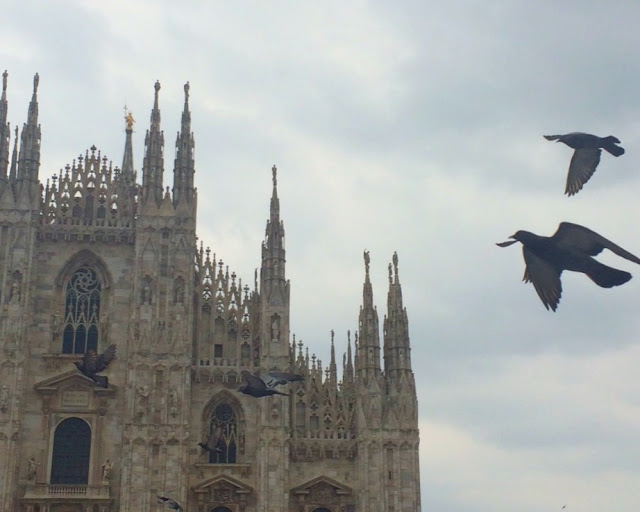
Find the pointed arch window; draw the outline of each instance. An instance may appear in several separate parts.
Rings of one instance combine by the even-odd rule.
[[[225,403],[221,403],[215,407],[210,422],[210,433],[215,431],[219,426],[221,429],[221,435],[217,447],[220,451],[215,453],[209,452],[209,463],[236,463],[237,457],[238,435],[236,416],[231,406]]]
[[[73,417],[64,420],[57,426],[54,435],[50,484],[75,484],[88,485],[91,438],[91,430],[88,424],[80,418]]]
[[[62,353],[73,354],[82,354],[90,349],[97,350],[99,327],[101,288],[100,282],[95,271],[87,266],[82,266],[74,272],[65,287],[65,313],[62,348]]]

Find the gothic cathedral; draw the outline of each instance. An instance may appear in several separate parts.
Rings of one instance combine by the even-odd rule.
[[[0,105],[0,512],[131,512],[168,510],[157,503],[157,494],[174,498],[189,512],[420,512],[417,397],[411,364],[407,312],[403,306],[396,254],[389,265],[388,303],[382,326],[383,346],[370,278],[369,253],[364,254],[364,286],[357,333],[349,335],[339,371],[331,332],[331,360],[326,367],[290,334],[290,285],[285,272],[284,224],[280,218],[276,166],[272,170],[273,185],[260,266],[252,283],[244,282],[208,249],[199,244],[196,235],[197,194],[188,83],[184,88],[184,107],[176,143],[172,188],[164,188],[164,137],[161,125],[158,82],[145,143],[141,185],[137,180],[132,151],[133,117],[126,116],[123,164],[116,168],[94,145],[46,181],[39,180],[41,129],[38,123],[37,73],[26,124],[13,135],[7,120],[7,74],[5,70]],[[242,370],[263,374],[274,369],[302,374],[305,379],[280,388],[291,396],[252,397],[238,392]],[[104,372],[110,384],[102,388],[73,366],[89,349],[101,353],[114,342],[118,355]],[[215,449],[207,451],[199,447],[217,432]]]

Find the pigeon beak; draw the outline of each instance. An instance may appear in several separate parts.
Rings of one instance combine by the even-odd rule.
[[[504,242],[498,243],[496,243],[497,246],[502,247],[507,247],[517,242],[517,240],[509,240]],[[512,236],[511,238],[513,238]]]

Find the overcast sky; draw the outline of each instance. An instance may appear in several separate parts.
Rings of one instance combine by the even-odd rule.
[[[259,260],[271,189],[271,165],[276,164],[287,247],[287,272],[292,288],[291,330],[327,364],[331,329],[335,330],[338,353],[345,351],[347,330],[356,331],[364,275],[363,250],[370,250],[374,297],[381,319],[386,310],[387,266],[396,250],[408,315],[420,410],[422,503],[424,512],[559,511],[565,503],[569,512],[637,512],[640,502],[640,316],[640,267],[607,253],[598,258],[638,276],[620,288],[600,289],[581,273],[563,275],[564,294],[557,313],[545,311],[532,286],[521,282],[524,266],[519,244],[503,250],[494,245],[520,229],[551,235],[562,220],[584,224],[640,256],[638,229],[640,178],[636,162],[640,161],[640,3],[633,1],[395,1],[253,2],[85,1],[31,2],[16,0],[2,3],[0,39],[0,70],[9,70],[9,119],[12,125],[24,123],[35,71],[40,73],[39,101],[42,130],[42,181],[94,144],[119,166],[123,156],[125,103],[135,117],[134,155],[139,177],[155,82],[161,81],[160,103],[165,141],[165,186],[170,184],[185,81],[191,82],[192,127],[195,135],[200,238],[249,284]],[[542,139],[542,134],[573,131],[618,136],[627,152],[618,159],[604,152],[598,171],[576,197],[563,196],[571,149]]]

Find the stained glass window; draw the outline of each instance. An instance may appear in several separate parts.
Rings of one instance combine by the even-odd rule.
[[[210,422],[210,432],[213,432],[216,428],[221,427],[222,433],[217,446],[222,451],[214,453],[209,452],[209,463],[236,463],[238,439],[237,424],[234,412],[230,405],[223,403],[216,406]]]
[[[62,348],[62,353],[84,354],[89,349],[97,350],[97,346],[99,334],[99,325],[101,286],[95,271],[86,266],[82,266],[74,272],[66,286],[65,293],[65,313]]]

